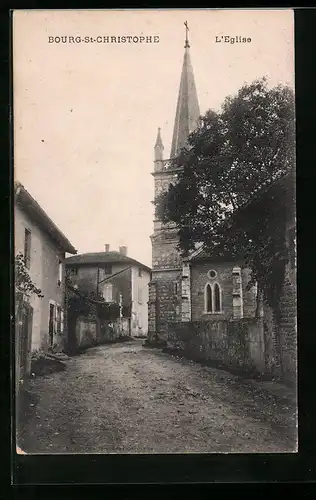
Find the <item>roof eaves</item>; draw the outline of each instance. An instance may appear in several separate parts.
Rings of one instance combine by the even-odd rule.
[[[108,259],[104,259],[105,253],[101,254],[101,252],[99,256],[90,254],[80,254],[73,257],[68,257],[65,262],[69,266],[74,265],[78,266],[83,265],[113,264],[118,263],[122,263],[134,265],[138,266],[142,268],[148,272],[151,272],[151,268],[140,262],[132,258],[125,256],[121,256],[118,252],[118,256],[111,256],[110,255]]]
[[[61,246],[65,252],[76,255],[77,251],[67,238],[59,229],[56,225],[39,204],[30,194],[18,180],[15,184],[15,197],[18,204],[32,217],[37,216],[38,222],[47,233],[51,236],[53,240]]]

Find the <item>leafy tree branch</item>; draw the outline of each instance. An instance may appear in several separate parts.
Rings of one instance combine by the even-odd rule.
[[[35,286],[29,274],[29,272],[26,266],[23,254],[20,251],[15,258],[15,289],[16,293],[21,293],[27,296],[35,295],[41,298],[45,297],[44,296],[39,288]]]

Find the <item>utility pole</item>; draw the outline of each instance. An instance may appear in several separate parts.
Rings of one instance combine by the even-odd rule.
[[[98,266],[97,271],[97,278],[96,289],[96,293],[98,299],[99,293],[99,282],[100,270]]]
[[[121,292],[119,295],[119,309],[120,325],[121,333],[123,330],[123,297]]]
[[[101,336],[101,325],[98,313],[98,309],[97,308],[99,306],[96,306],[96,338],[97,343],[99,343]],[[99,278],[100,270],[98,265],[97,270],[97,274],[96,293],[96,300],[98,300],[99,296]]]

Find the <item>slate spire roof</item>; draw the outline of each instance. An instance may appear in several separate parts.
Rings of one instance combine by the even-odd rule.
[[[187,23],[185,23],[186,29],[185,50],[181,76],[175,119],[173,135],[170,158],[176,157],[184,146],[190,133],[196,128],[200,114],[198,99],[190,56],[190,47],[188,37],[188,30]]]
[[[160,148],[164,149],[161,136],[161,129],[159,126],[158,130],[157,137],[155,145],[156,149],[157,147]]]

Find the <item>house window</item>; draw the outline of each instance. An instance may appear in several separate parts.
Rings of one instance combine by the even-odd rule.
[[[174,282],[173,285],[173,291],[174,295],[178,295],[178,290],[179,290],[178,286],[178,282]]]
[[[221,310],[221,292],[220,287],[218,283],[215,283],[214,288],[214,312],[220,312]]]
[[[27,229],[25,229],[24,248],[24,261],[27,268],[30,269],[31,248],[31,231],[30,231]]]
[[[142,301],[142,290],[140,287],[138,290],[138,301],[141,305]]]
[[[111,275],[112,273],[112,265],[110,264],[103,264],[102,267],[104,276],[105,275]]]
[[[70,270],[71,275],[76,276],[78,273],[78,268],[76,267],[72,268]]]
[[[58,286],[60,286],[62,282],[63,272],[63,264],[61,260],[59,260],[58,269]]]
[[[138,270],[138,276],[141,277],[142,277],[142,270],[140,267]]]
[[[210,284],[207,284],[205,290],[205,311],[209,313],[213,312],[213,307],[212,292],[212,288]]]
[[[107,302],[112,302],[113,298],[113,287],[111,283],[106,283],[103,288],[103,297],[106,303]]]

